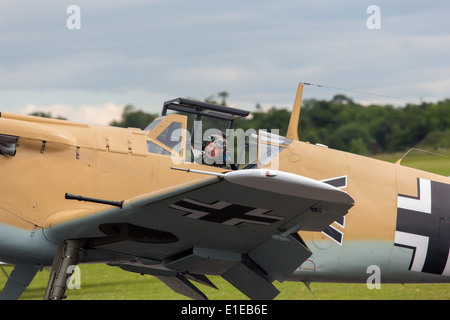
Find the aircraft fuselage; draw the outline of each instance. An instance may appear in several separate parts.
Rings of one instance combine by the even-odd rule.
[[[297,141],[293,141],[279,156],[277,169],[326,182],[344,190],[354,198],[355,204],[348,214],[322,232],[299,232],[313,254],[289,279],[295,281],[366,282],[372,266],[379,268],[382,282],[450,282],[449,244],[450,240],[450,178],[394,164]],[[18,137],[15,155],[0,155],[0,167],[3,187],[0,196],[0,260],[8,263],[41,266],[51,265],[56,249],[71,237],[70,231],[62,235],[53,228],[74,218],[83,218],[85,212],[104,205],[64,199],[66,193],[77,194],[100,199],[119,201],[193,180],[191,174],[172,176],[172,159],[169,155],[149,153],[147,149],[147,132],[141,130],[94,126],[62,121],[7,114],[3,113],[0,119],[0,134]],[[86,257],[82,262],[107,262],[115,259],[114,254],[103,253]],[[181,167],[221,172],[221,168],[209,167],[192,163],[183,163]]]

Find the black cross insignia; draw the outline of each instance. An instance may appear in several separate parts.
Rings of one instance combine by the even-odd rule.
[[[340,245],[342,245],[344,236],[343,232],[339,230],[332,225],[330,225],[321,232]],[[340,176],[342,177],[337,177],[329,179],[323,180],[321,181],[323,182],[333,186],[337,188],[346,188],[347,186],[347,176]],[[343,217],[338,218],[334,223],[338,224],[342,229],[344,229],[345,223],[345,216],[341,216]]]
[[[398,194],[398,204],[396,234],[395,246],[411,248],[413,250],[413,254],[409,270],[442,275],[450,275],[450,262],[449,257],[450,235],[450,185],[433,181],[418,179],[418,196],[414,197]]]
[[[189,198],[185,198],[169,206],[171,208],[185,212],[184,216],[190,218],[230,225],[238,225],[242,223],[249,223],[261,225],[268,225],[275,222],[283,220],[285,218],[280,216],[266,215],[271,211],[265,209],[250,207],[221,201],[217,201],[210,203],[206,203]]]

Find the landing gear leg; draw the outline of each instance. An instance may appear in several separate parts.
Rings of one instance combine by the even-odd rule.
[[[77,264],[79,259],[78,253],[85,242],[84,240],[68,240],[65,245],[59,247],[55,256],[50,274],[48,283],[44,298],[44,300],[60,300],[64,298],[65,291],[67,287],[67,281],[71,274],[74,268],[68,268]]]

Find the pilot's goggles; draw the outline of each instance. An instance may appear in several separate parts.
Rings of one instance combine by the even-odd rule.
[[[210,142],[213,142],[214,141],[218,147],[223,148],[225,144],[224,140],[220,138],[219,138],[216,136],[210,135],[212,136],[208,136],[210,137],[208,138]]]

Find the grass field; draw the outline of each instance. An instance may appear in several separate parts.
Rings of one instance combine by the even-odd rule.
[[[187,298],[172,291],[154,277],[127,272],[115,267],[110,267],[103,264],[96,265],[80,265],[80,279],[81,289],[66,290],[67,300],[178,300]],[[315,295],[309,291],[303,283],[289,282],[280,283],[274,282],[281,292],[276,299],[281,300],[316,300],[349,300],[450,300],[450,284],[381,284],[381,289],[369,290],[365,284],[340,284],[312,283],[311,288]],[[402,160],[402,165],[409,166],[443,175],[450,176],[450,157],[440,157],[428,154],[419,154],[415,152]],[[227,282],[220,277],[209,277],[220,290],[216,290],[199,284],[195,285],[207,295],[210,300],[248,300],[245,296]],[[49,275],[47,270],[40,271],[20,299],[27,300],[42,300]],[[377,157],[383,160],[393,162],[401,158],[404,154],[384,155]],[[0,288],[2,288],[7,279],[4,273],[0,271]],[[11,273],[12,267],[3,267],[7,274]],[[448,156],[450,152],[444,152]]]
[[[435,154],[431,154],[413,150],[401,161],[401,165],[435,173],[446,176],[450,176],[450,150],[445,150],[437,152],[439,155]],[[385,154],[374,157],[384,161],[395,162],[404,156],[404,153],[397,153],[395,154]]]
[[[66,290],[67,300],[184,300],[188,298],[173,292],[157,279],[150,276],[127,272],[115,267],[111,267],[103,264],[96,265],[80,265],[80,279],[81,289]],[[293,282],[286,282],[282,283],[274,282],[281,292],[275,300],[335,300],[450,300],[450,284],[381,284],[381,289],[368,289],[365,284],[340,284],[312,283],[311,288],[315,295],[309,291],[303,283]],[[212,300],[247,300],[249,299],[220,277],[209,277],[220,290],[215,290],[200,284],[195,285],[201,290]],[[43,270],[38,274],[22,296],[22,300],[42,300],[48,279],[48,270]],[[0,272],[0,285],[3,286],[6,281],[6,276]],[[8,274],[13,267],[4,267]]]

